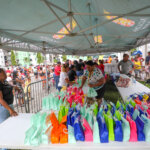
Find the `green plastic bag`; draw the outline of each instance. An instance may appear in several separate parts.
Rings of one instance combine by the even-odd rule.
[[[98,105],[95,101],[94,105],[94,109],[93,110],[94,116],[97,116],[98,110]]]
[[[146,142],[150,142],[150,119],[146,117],[146,116],[142,114],[141,117],[142,121],[143,119],[144,125],[144,130],[143,131],[145,135]]]
[[[129,100],[131,101],[129,102],[135,109],[136,104],[133,100]]]
[[[68,143],[72,144],[76,143],[75,137],[74,134],[74,128],[72,126],[68,125]]]
[[[96,97],[97,95],[97,93],[94,88],[89,88],[87,93],[87,97]]]
[[[89,110],[87,110],[86,116],[85,120],[86,119],[89,124],[91,128],[92,130],[93,128],[93,122],[94,124],[93,119],[93,112]]]
[[[104,116],[107,127],[109,134],[109,141],[114,141],[115,137],[114,136],[114,126],[112,125],[114,125],[112,117],[106,114],[104,114]]]
[[[25,133],[25,137],[24,144],[26,145],[30,145],[31,138],[34,133],[36,132],[37,128],[35,126],[31,126]]]
[[[41,144],[42,142],[41,138],[42,128],[40,127],[38,128],[37,129],[33,134],[31,137],[30,144],[34,146],[37,146]]]
[[[129,141],[130,137],[130,127],[129,123],[125,118],[121,117],[122,123],[123,137],[123,141],[125,142]]]
[[[117,109],[115,112],[115,117],[120,121],[122,117],[122,115]]]
[[[94,117],[94,121],[93,132],[93,142],[96,143],[100,143],[99,129],[98,123],[96,119],[96,117]]]
[[[132,115],[134,121],[135,119],[136,121],[137,116],[141,115],[140,114],[139,110],[135,109],[133,113],[133,117]]]

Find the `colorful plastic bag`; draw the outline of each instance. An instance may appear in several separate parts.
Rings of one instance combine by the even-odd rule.
[[[80,116],[76,117],[74,124],[74,132],[76,141],[85,141],[84,131],[83,130],[80,120]]]
[[[130,137],[130,128],[129,123],[123,116],[121,119],[122,123],[123,135],[123,141],[125,142],[129,141]]]
[[[99,127],[99,131],[100,139],[101,143],[108,143],[109,139],[108,141],[109,138],[108,137],[108,130],[105,122],[104,117],[102,117],[98,112],[97,119]]]
[[[109,141],[114,141],[114,133],[113,120],[111,116],[106,114],[104,114],[104,116],[107,127],[109,134]]]
[[[129,141],[132,142],[136,142],[137,140],[137,129],[135,121],[133,121],[129,114],[126,116],[127,121],[129,122],[130,128],[130,137]]]
[[[96,97],[97,95],[97,93],[94,88],[89,88],[87,93],[87,97]]]
[[[114,129],[115,141],[123,141],[123,133],[121,120],[120,122],[118,119],[114,118],[115,126],[114,124]]]
[[[144,124],[144,130],[143,131],[145,135],[145,141],[150,142],[150,119],[145,116],[146,115],[141,115],[141,119],[143,120]]]
[[[145,136],[143,131],[144,129],[144,123],[138,115],[137,118],[135,120],[137,128],[137,131],[138,141],[145,141]]]
[[[85,118],[83,118],[83,125],[85,129],[84,132],[85,137],[85,141],[89,141],[87,142],[93,141],[93,133],[91,128],[88,122],[87,122]]]
[[[99,129],[97,119],[96,121],[96,117],[94,117],[94,121],[93,132],[93,142],[96,143],[100,143]]]
[[[72,126],[68,125],[68,143],[72,144],[76,143],[75,137],[74,134],[74,128]]]

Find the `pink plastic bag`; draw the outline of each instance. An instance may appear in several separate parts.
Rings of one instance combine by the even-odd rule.
[[[128,113],[127,114],[126,119],[129,123],[130,127],[130,137],[129,141],[132,142],[136,142],[137,140],[137,129],[135,121],[133,121]]]
[[[93,133],[91,128],[89,124],[86,120],[87,119],[83,118],[83,125],[85,128],[84,132],[85,136],[85,141],[88,141],[89,142],[93,141]]]

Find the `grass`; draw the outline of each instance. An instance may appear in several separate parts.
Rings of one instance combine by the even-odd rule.
[[[105,90],[104,99],[110,101],[111,101],[116,104],[116,103],[118,100],[123,101],[121,97],[119,92],[118,91],[116,87],[112,81],[107,81]]]
[[[144,81],[139,81],[139,82],[149,88],[150,88],[150,84],[149,84]]]

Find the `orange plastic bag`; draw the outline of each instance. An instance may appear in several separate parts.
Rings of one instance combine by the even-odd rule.
[[[60,136],[59,129],[55,127],[53,127],[51,131],[51,143],[54,144],[59,143],[59,136],[60,138],[59,134]]]
[[[67,115],[63,116],[61,123],[62,124],[67,122]]]
[[[59,127],[59,123],[54,112],[52,112],[50,116],[50,119],[53,127],[58,128]]]
[[[60,137],[60,143],[63,144],[68,143],[68,134],[66,125],[62,124],[61,123],[59,127]]]
[[[133,101],[137,104],[141,105],[143,103],[139,100],[134,99],[136,100]]]

